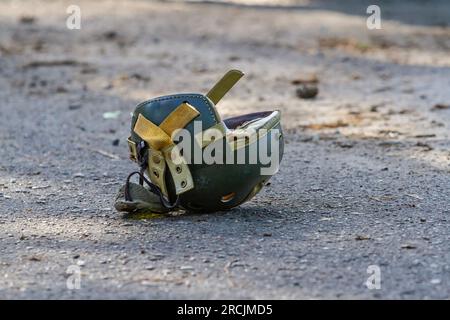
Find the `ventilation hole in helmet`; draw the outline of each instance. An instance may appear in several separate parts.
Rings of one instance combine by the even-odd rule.
[[[159,173],[157,171],[153,171],[153,173],[158,179],[159,177]]]
[[[231,192],[233,193],[230,193],[221,197],[221,202],[226,203],[231,201],[235,196],[235,192]]]
[[[179,175],[182,171],[182,170],[181,166],[176,166],[176,171]]]

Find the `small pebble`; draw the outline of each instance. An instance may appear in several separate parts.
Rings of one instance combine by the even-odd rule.
[[[438,103],[439,104],[435,104],[432,109],[437,110],[443,110],[450,109],[450,104],[446,104]]]
[[[436,278],[434,279],[433,279],[429,282],[432,284],[440,284],[441,282],[441,280]]]
[[[79,104],[72,104],[68,106],[69,110],[77,110],[81,108],[82,106]]]
[[[317,85],[313,84],[302,84],[296,89],[296,93],[297,97],[304,99],[311,99],[316,97],[319,91]]]
[[[181,265],[180,270],[192,270],[195,269],[191,266],[182,266]]]
[[[31,16],[22,16],[21,18],[20,16],[19,22],[23,24],[31,24],[35,23],[36,19],[35,17]]]
[[[400,247],[403,249],[416,249],[417,247],[415,245],[409,244],[405,244]]]
[[[78,266],[84,266],[85,265],[85,261],[81,260],[78,260],[77,263]]]

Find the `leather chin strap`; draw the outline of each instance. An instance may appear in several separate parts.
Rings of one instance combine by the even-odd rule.
[[[135,171],[131,173],[127,176],[124,192],[125,200],[130,202],[133,201],[133,200],[130,193],[130,181],[131,177],[135,175],[139,175],[139,182],[142,186],[144,182],[148,185],[150,189],[148,190],[150,191],[158,196],[162,205],[167,209],[171,210],[177,207],[179,203],[179,197],[177,194],[175,201],[172,203],[164,197],[164,196],[158,186],[157,186],[151,182],[145,177],[143,173],[138,171]]]

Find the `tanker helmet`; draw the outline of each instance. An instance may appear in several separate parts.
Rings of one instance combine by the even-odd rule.
[[[280,122],[280,111],[266,111],[247,114],[222,120],[216,108],[217,104],[243,75],[239,70],[231,70],[225,74],[207,94],[185,93],[159,97],[141,103],[135,108],[131,123],[131,134],[128,140],[130,158],[138,164],[139,170],[131,173],[116,197],[115,207],[118,211],[148,213],[152,212],[163,213],[180,209],[196,212],[212,212],[226,210],[237,206],[249,200],[257,194],[273,174],[277,173],[284,149],[284,140]],[[139,177],[139,183],[132,183],[131,178],[135,175]]]

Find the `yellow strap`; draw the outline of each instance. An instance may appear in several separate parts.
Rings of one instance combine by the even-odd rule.
[[[200,114],[193,106],[185,102],[180,105],[167,116],[159,126],[165,133],[171,137],[174,131],[178,129],[183,128],[190,122]]]
[[[156,150],[160,150],[168,146],[173,144],[173,143],[169,135],[159,127],[152,122],[147,119],[141,114],[139,114],[138,118],[134,127],[134,132],[142,139],[148,143],[152,148]]]
[[[222,77],[206,95],[214,104],[217,104],[223,97],[237,82],[244,74],[244,73],[238,70],[230,70]]]
[[[160,188],[162,193],[168,198],[168,194],[165,181],[165,177],[166,163],[162,151],[153,150],[149,155],[148,160],[148,175],[153,183],[157,185]]]
[[[127,140],[129,148],[130,155],[130,159],[134,161],[137,161],[137,150],[136,143],[130,139],[132,138],[130,136]]]
[[[191,121],[200,114],[193,106],[185,102],[181,104],[167,116],[159,126],[156,125],[147,119],[140,113],[134,127],[134,131],[155,150],[160,150],[173,144],[171,137],[172,134],[175,130],[183,128]]]

